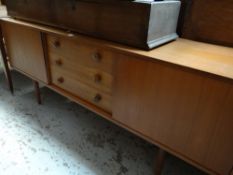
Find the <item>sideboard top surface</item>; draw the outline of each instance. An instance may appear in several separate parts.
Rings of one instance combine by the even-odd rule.
[[[180,38],[175,41],[154,49],[150,51],[144,51],[139,49],[126,46],[118,44],[89,37],[82,35],[70,33],[63,30],[59,30],[55,28],[26,22],[7,17],[1,18],[1,22],[7,22],[21,25],[45,32],[45,33],[56,34],[65,37],[69,37],[74,39],[78,39],[84,43],[86,42],[91,43],[100,47],[104,47],[121,53],[126,54],[133,56],[148,58],[169,63],[209,73],[217,75],[226,78],[233,79],[233,48],[221,46],[198,42]]]

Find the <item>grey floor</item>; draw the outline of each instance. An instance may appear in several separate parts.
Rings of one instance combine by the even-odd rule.
[[[156,147],[139,138],[119,127],[105,120],[93,113],[59,95],[46,88],[41,89],[43,96],[43,105],[37,105],[34,96],[32,81],[19,73],[13,72],[13,77],[15,89],[15,94],[13,97],[9,92],[6,85],[3,73],[0,73],[0,175],[84,175],[153,175],[153,161],[157,151]],[[176,158],[168,155],[163,175],[205,175],[195,168]]]

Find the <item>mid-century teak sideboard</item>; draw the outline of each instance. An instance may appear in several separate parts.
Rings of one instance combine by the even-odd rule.
[[[232,175],[233,157],[233,49],[214,45],[196,42],[184,39],[180,39],[150,51],[144,51],[80,35],[75,34],[52,28],[20,21],[9,18],[1,18],[1,49],[3,53],[5,63],[9,61],[10,65],[15,69],[33,79],[36,83],[37,94],[39,99],[38,82],[42,83],[53,90],[69,98],[109,120],[128,130],[161,148],[158,155],[156,173],[160,174],[165,151],[174,155],[210,174],[217,175]],[[5,65],[8,78],[10,80],[9,68]]]

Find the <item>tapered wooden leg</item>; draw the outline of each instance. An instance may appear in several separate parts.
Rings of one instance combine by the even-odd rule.
[[[233,175],[233,164],[232,167],[229,173],[229,175]]]
[[[40,91],[39,84],[37,81],[33,81],[34,83],[35,93],[38,104],[42,104]]]
[[[2,55],[1,59],[3,64],[4,71],[8,84],[8,86],[12,94],[14,93],[13,85],[10,69],[8,63],[7,56],[4,43],[3,38],[1,27],[0,28],[0,47]]]
[[[155,175],[161,175],[163,170],[164,164],[165,163],[166,151],[164,151],[164,150],[160,148],[158,151],[158,153],[155,160]]]

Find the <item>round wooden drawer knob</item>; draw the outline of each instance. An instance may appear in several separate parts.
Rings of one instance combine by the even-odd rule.
[[[100,102],[102,98],[100,94],[96,94],[96,95],[93,100],[96,104],[97,103]]]
[[[61,66],[63,64],[61,59],[59,59],[55,61],[56,65]]]
[[[102,58],[100,53],[93,53],[92,55],[92,59],[96,62],[100,62]]]
[[[94,77],[94,80],[96,83],[100,83],[102,79],[102,76],[100,74],[96,74]]]
[[[60,41],[56,40],[55,40],[53,44],[55,48],[59,48],[61,44],[60,45]]]
[[[64,79],[65,78],[61,77],[56,80],[60,83],[64,83]]]

